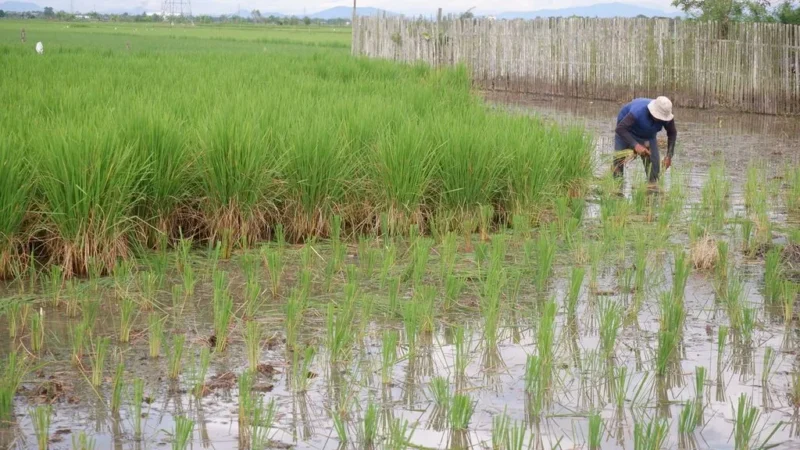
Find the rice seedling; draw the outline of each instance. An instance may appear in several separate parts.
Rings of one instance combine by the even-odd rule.
[[[485,280],[480,304],[481,314],[484,319],[484,335],[487,347],[492,348],[497,345],[498,331],[501,309],[501,295],[502,287],[505,282],[505,273],[501,266],[493,264]]]
[[[460,277],[452,273],[448,273],[445,278],[444,310],[448,311],[452,310],[458,304],[458,300],[464,287],[464,280]]]
[[[348,360],[353,346],[355,337],[352,328],[355,317],[355,307],[356,297],[354,293],[337,306],[332,303],[328,303],[327,318],[327,345],[331,364]]]
[[[255,373],[259,364],[262,347],[263,331],[260,323],[255,320],[247,322],[245,330],[245,340],[246,352],[250,371]]]
[[[33,408],[30,412],[31,421],[33,426],[38,448],[40,450],[47,450],[49,447],[50,435],[49,431],[50,427],[53,409],[51,405],[45,405]]]
[[[71,437],[72,447],[75,450],[96,450],[96,442],[94,438],[88,436],[84,431],[80,431],[79,433],[73,434],[72,439]]]
[[[7,307],[8,323],[8,329],[9,337],[12,341],[16,339],[21,330],[18,329],[19,320],[20,312],[20,303],[16,301],[11,301]],[[23,326],[24,328],[24,321]]]
[[[44,311],[41,307],[38,313],[34,313],[30,315],[30,323],[31,349],[35,354],[39,354],[44,344],[45,337]]]
[[[648,241],[646,236],[642,234],[638,234],[635,243],[634,268],[634,287],[635,291],[638,296],[643,296],[645,291],[645,287],[647,275],[647,262],[649,254],[648,249]]]
[[[274,249],[266,246],[262,248],[261,254],[269,275],[270,284],[270,288],[273,298],[275,298],[280,294],[281,281],[283,277],[284,269],[283,251],[280,249]]]
[[[302,393],[307,392],[310,381],[310,369],[313,363],[314,358],[316,355],[316,351],[314,347],[308,345],[302,353],[302,358],[300,351],[295,351],[293,355],[292,366],[292,389],[297,393]]]
[[[662,297],[661,306],[662,309],[660,321],[660,329],[657,338],[658,345],[656,355],[656,373],[660,376],[665,376],[676,350],[681,337],[685,316],[685,311],[682,303],[675,301],[671,295],[666,294]]]
[[[83,322],[69,324],[69,329],[71,349],[71,359],[74,365],[79,365],[83,356],[85,348],[85,340],[89,332],[86,328]]]
[[[66,313],[67,317],[72,318],[78,317],[80,310],[80,308],[77,283],[74,279],[66,280]]]
[[[182,271],[182,275],[183,291],[186,296],[190,297],[194,294],[195,288],[197,281],[194,269],[191,264],[184,264]]]
[[[195,368],[192,393],[198,398],[203,396],[205,391],[205,381],[209,366],[211,357],[209,348],[204,346],[201,349],[199,359],[199,368]]]
[[[599,450],[601,446],[603,430],[603,420],[599,413],[594,412],[589,417],[589,435],[588,442],[589,450]]]
[[[164,324],[162,319],[158,313],[151,313],[149,316],[148,337],[149,349],[149,354],[150,358],[158,358],[161,354],[164,332]]]
[[[701,191],[702,203],[703,207],[708,211],[709,216],[708,218],[709,224],[718,229],[722,227],[728,206],[728,198],[730,191],[730,183],[725,175],[725,170],[722,162],[715,162],[709,170],[707,180]]]
[[[701,424],[703,420],[705,407],[705,386],[707,374],[706,368],[702,366],[698,366],[695,370],[695,400],[696,408],[692,413],[697,419],[696,425]]]
[[[172,312],[175,317],[179,317],[185,308],[187,297],[184,293],[182,285],[177,284],[172,286],[171,290],[172,308]]]
[[[57,265],[50,266],[49,272],[46,278],[46,290],[49,294],[54,307],[58,307],[60,305],[64,284],[64,278],[63,269]]]
[[[20,387],[23,380],[29,371],[29,367],[25,361],[20,361],[19,355],[16,351],[12,351],[7,356],[2,367],[2,378],[0,378],[0,428],[5,427],[11,423],[13,419],[13,411],[14,397]]]
[[[392,383],[392,372],[398,359],[397,355],[398,335],[396,331],[392,330],[386,330],[382,335],[381,358],[381,380],[384,385]]]
[[[422,280],[427,271],[428,262],[431,249],[433,243],[431,239],[423,238],[418,240],[414,246],[413,255],[413,261],[410,267],[410,275],[414,286],[419,286],[422,284]]]
[[[674,258],[673,283],[673,300],[682,303],[684,302],[685,292],[687,281],[691,271],[691,267],[689,259],[684,251],[680,251],[675,254]]]
[[[552,268],[555,256],[556,246],[555,240],[551,233],[543,229],[538,238],[536,248],[537,248],[536,259],[536,287],[539,293],[543,293],[546,287],[552,273]]]
[[[794,211],[800,209],[800,165],[794,165],[796,166],[786,168],[786,182],[787,188],[784,190],[785,202],[788,209]]]
[[[382,288],[387,281],[395,264],[397,249],[396,245],[392,242],[384,249],[380,277],[380,282]]]
[[[753,231],[754,225],[752,221],[748,220],[741,220],[742,250],[748,255],[752,255],[755,248],[755,244],[753,240]]]
[[[742,333],[744,325],[744,307],[742,303],[745,296],[745,285],[743,280],[739,274],[730,274],[728,277],[727,295],[725,299],[725,305],[731,328],[737,337]]]
[[[414,433],[414,429],[410,428],[407,420],[399,418],[394,418],[390,423],[389,430],[389,434],[385,442],[385,448],[388,450],[403,450],[408,448]]]
[[[172,449],[175,450],[186,450],[189,446],[195,423],[194,421],[184,416],[175,416],[175,429],[173,434]]]
[[[286,321],[285,325],[286,333],[287,349],[294,349],[297,342],[297,333],[302,323],[304,314],[307,306],[307,294],[305,290],[299,289],[294,289],[289,297],[285,307],[286,315]]]
[[[717,241],[717,263],[714,268],[714,272],[716,284],[716,290],[721,297],[725,297],[726,293],[726,288],[727,277],[729,270],[729,264],[728,260],[729,256],[729,247],[727,241],[721,239]]]
[[[361,442],[364,448],[372,448],[375,444],[377,439],[379,420],[379,412],[378,405],[371,400],[369,400],[362,420],[362,437]]]
[[[695,401],[688,401],[683,407],[679,415],[678,424],[678,432],[682,435],[692,434],[701,420],[698,403]]]
[[[794,319],[794,307],[796,299],[800,290],[800,285],[789,280],[782,282],[781,291],[781,299],[783,306],[783,310],[785,327],[789,329]]]
[[[240,431],[245,433],[248,431],[251,424],[253,410],[255,406],[255,399],[253,395],[253,386],[254,382],[253,378],[256,373],[254,372],[246,371],[238,377],[238,423]]]
[[[613,357],[619,330],[622,324],[623,314],[623,309],[621,305],[609,299],[603,299],[599,305],[599,321],[601,346],[604,353],[608,358]]]
[[[137,307],[136,303],[131,299],[126,297],[122,301],[120,308],[119,343],[126,343],[130,342],[130,336],[135,318]]]
[[[110,407],[112,412],[115,416],[119,414],[122,402],[122,393],[124,382],[125,365],[120,357],[120,361],[117,365],[112,381],[112,393]]]
[[[727,342],[728,335],[729,329],[727,326],[721,325],[718,330],[718,337],[717,342],[718,346],[717,351],[717,358],[718,364],[721,364],[724,355]]]
[[[779,301],[782,281],[782,275],[780,265],[781,249],[777,248],[773,248],[767,252],[765,259],[764,290],[764,299],[768,305],[775,305]]]
[[[454,394],[451,399],[449,419],[451,430],[458,431],[468,429],[474,410],[474,403],[468,394]]]
[[[654,419],[645,425],[639,422],[634,424],[634,450],[661,450],[666,442],[669,430],[669,423],[664,419]]]
[[[142,437],[142,406],[144,399],[144,380],[140,378],[136,378],[133,382],[132,387],[132,417],[134,436],[134,441],[141,441]]]
[[[168,378],[172,380],[177,380],[182,372],[182,363],[185,340],[185,335],[181,334],[176,334],[173,338],[171,348],[170,346],[167,368],[168,366]]]
[[[542,389],[547,390],[551,389],[552,373],[554,362],[554,349],[556,325],[555,320],[557,310],[555,301],[551,300],[544,305],[537,331],[537,348],[540,361],[540,369],[539,376],[541,377]]]
[[[277,414],[277,405],[274,398],[265,405],[263,397],[257,401],[253,411],[252,418],[251,444],[250,448],[253,450],[266,450],[269,446],[272,435],[272,430]]]
[[[164,280],[159,275],[152,271],[146,271],[141,274],[141,281],[142,303],[140,304],[140,308],[145,311],[150,311],[154,310],[157,294]]]
[[[441,247],[440,266],[440,277],[443,282],[450,276],[452,276],[454,270],[457,257],[458,247],[457,237],[453,232],[448,232],[443,238]]]
[[[624,366],[614,368],[613,387],[614,403],[617,409],[622,409],[626,400],[627,395],[627,391],[630,381],[628,377],[628,368]]]
[[[91,379],[93,387],[98,387],[102,384],[105,364],[110,339],[106,337],[102,337],[97,340],[92,357],[92,375]]]
[[[214,281],[213,306],[215,341],[215,352],[221,352],[226,349],[228,342],[228,338],[231,321],[233,314],[233,300],[230,294],[225,272],[216,272],[213,277]]]
[[[760,443],[758,441],[760,437],[757,429],[761,418],[761,413],[758,407],[754,406],[750,397],[745,394],[741,394],[738,399],[735,405],[731,405],[734,419],[734,429],[733,433],[735,448],[744,450],[768,448],[769,442],[782,424],[778,423],[773,429],[771,433]]]
[[[769,381],[773,373],[777,359],[777,354],[772,347],[766,347],[764,353],[762,365],[761,384],[764,389],[768,389]]]
[[[526,425],[520,422],[510,421],[507,427],[505,439],[505,448],[508,450],[522,450],[526,448],[531,448],[532,443],[528,441],[528,447],[525,446],[526,438]]]
[[[504,410],[504,413],[492,416],[491,447],[494,450],[499,450],[505,448],[510,419]]]
[[[448,378],[438,376],[431,379],[429,387],[432,396],[437,407],[441,408],[445,411],[449,410],[451,400],[450,383]]]

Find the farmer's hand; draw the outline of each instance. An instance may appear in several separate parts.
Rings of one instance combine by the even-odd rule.
[[[665,170],[669,169],[671,166],[671,157],[667,157],[663,160],[664,170]]]
[[[649,150],[641,144],[637,144],[634,148],[634,151],[637,155],[642,156],[649,156],[650,154]]]

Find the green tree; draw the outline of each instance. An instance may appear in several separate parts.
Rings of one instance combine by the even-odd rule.
[[[6,15],[5,11],[1,10],[0,11],[0,18],[4,18]]]
[[[790,0],[786,0],[779,5],[776,9],[775,15],[778,22],[788,24],[800,25],[800,4],[794,5]]]
[[[45,7],[44,10],[44,14],[43,12],[44,17],[50,19],[55,17],[55,13],[53,8],[51,7]]]
[[[304,25],[309,26],[311,23],[311,19],[307,16],[303,18],[303,21]]]
[[[255,9],[251,12],[251,16],[254,22],[259,23],[262,21],[262,16],[260,10],[256,9]]]
[[[689,16],[696,19],[704,21],[716,21],[726,24],[733,21],[756,20],[762,20],[769,15],[767,9],[769,6],[769,0],[673,0],[672,6],[679,8]]]

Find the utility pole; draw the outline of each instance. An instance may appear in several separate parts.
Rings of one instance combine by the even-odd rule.
[[[357,8],[357,0],[353,0],[353,8],[351,24],[352,31],[351,44],[351,54],[355,56],[357,53],[356,46],[357,48],[356,36],[357,38],[356,30]]]

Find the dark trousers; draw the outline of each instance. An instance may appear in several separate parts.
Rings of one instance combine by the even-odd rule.
[[[650,156],[642,156],[643,164],[648,178],[651,183],[657,182],[660,174],[660,157],[657,140],[655,137],[648,139],[642,139],[635,136],[634,138],[642,145],[649,143]],[[618,160],[615,157],[613,165],[613,173],[615,178],[621,178],[624,174],[624,159]],[[615,151],[631,149],[627,143],[619,136],[615,134],[614,147]]]

